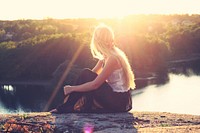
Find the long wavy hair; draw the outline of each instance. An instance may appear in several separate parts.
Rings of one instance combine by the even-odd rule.
[[[94,31],[91,42],[90,46],[93,57],[98,59],[101,60],[105,59],[105,57],[113,56],[117,58],[120,63],[125,74],[126,86],[133,89],[135,88],[134,75],[130,65],[127,57],[123,51],[117,47],[115,45],[114,38],[114,34],[111,28],[103,24],[102,24],[98,26],[97,26]]]

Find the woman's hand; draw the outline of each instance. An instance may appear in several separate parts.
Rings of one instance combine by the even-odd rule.
[[[64,86],[64,95],[68,95],[73,92],[73,87],[69,85],[65,85],[67,86]]]

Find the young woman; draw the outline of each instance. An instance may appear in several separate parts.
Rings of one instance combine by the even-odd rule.
[[[126,112],[131,110],[132,106],[130,88],[135,89],[134,76],[127,58],[123,51],[116,47],[115,44],[113,31],[108,26],[104,25],[98,25],[94,31],[90,46],[93,57],[98,59],[98,63],[96,65],[92,70],[88,69],[84,69],[78,78],[74,87],[69,85],[64,86],[64,95],[69,98],[61,105],[49,112],[56,113],[60,113],[83,112],[88,112],[86,113],[93,112],[97,113],[100,112]]]

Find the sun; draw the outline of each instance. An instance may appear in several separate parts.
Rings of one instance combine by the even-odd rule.
[[[41,19],[49,17],[50,18],[106,18],[121,17],[126,16],[132,14],[186,14],[200,14],[199,9],[200,1],[196,0],[169,0],[165,1],[159,0],[13,0],[0,0],[0,2],[3,6],[0,8],[0,12],[3,13],[0,17],[0,20],[4,19],[11,19],[9,20],[18,19]]]

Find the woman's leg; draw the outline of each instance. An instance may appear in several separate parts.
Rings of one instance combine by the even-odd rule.
[[[126,92],[114,92],[111,87],[110,87],[108,83],[103,83],[94,93],[94,97],[95,101],[99,103],[104,108],[105,112],[124,112],[129,111],[132,107],[132,105],[130,91]]]
[[[132,107],[132,103],[131,98],[130,91],[126,92],[114,92],[113,90],[107,82],[104,82],[97,90],[81,93],[75,93],[71,94],[68,100],[68,102],[72,105],[74,105],[81,97],[85,96],[84,99],[85,100],[83,104],[86,111],[87,111],[87,108],[91,108],[92,105],[94,100],[101,106],[103,107],[104,112],[120,112],[129,111]],[[83,71],[77,80],[76,85],[82,84],[93,80],[97,77],[97,74],[93,72],[89,69],[84,69]]]
[[[67,102],[66,102],[56,109],[60,112],[74,112],[74,106],[77,102],[77,101],[81,99],[81,97],[84,97],[84,100],[81,101],[84,102],[81,106],[85,108],[83,109],[87,112],[90,112],[87,110],[90,110],[94,100],[102,107],[101,111],[106,112],[122,112],[129,111],[132,107],[130,92],[122,92],[124,93],[118,92],[113,92],[112,88],[109,86],[107,82],[104,82],[98,89],[93,91],[87,92],[75,92],[70,94],[68,99]],[[79,85],[93,80],[96,78],[97,74],[88,69],[84,69],[76,81],[75,85]]]
[[[92,105],[93,98],[90,92],[74,92],[70,94],[68,100],[63,104],[57,107],[58,112],[62,113],[67,112],[73,112],[74,110],[74,106],[79,99],[84,96],[85,96],[85,100],[87,100],[84,102],[87,102],[87,106],[85,106],[85,108],[89,108],[90,104]],[[89,69],[84,69],[81,73],[77,80],[76,81],[75,85],[79,85],[93,80],[96,78],[97,74],[93,72]]]

